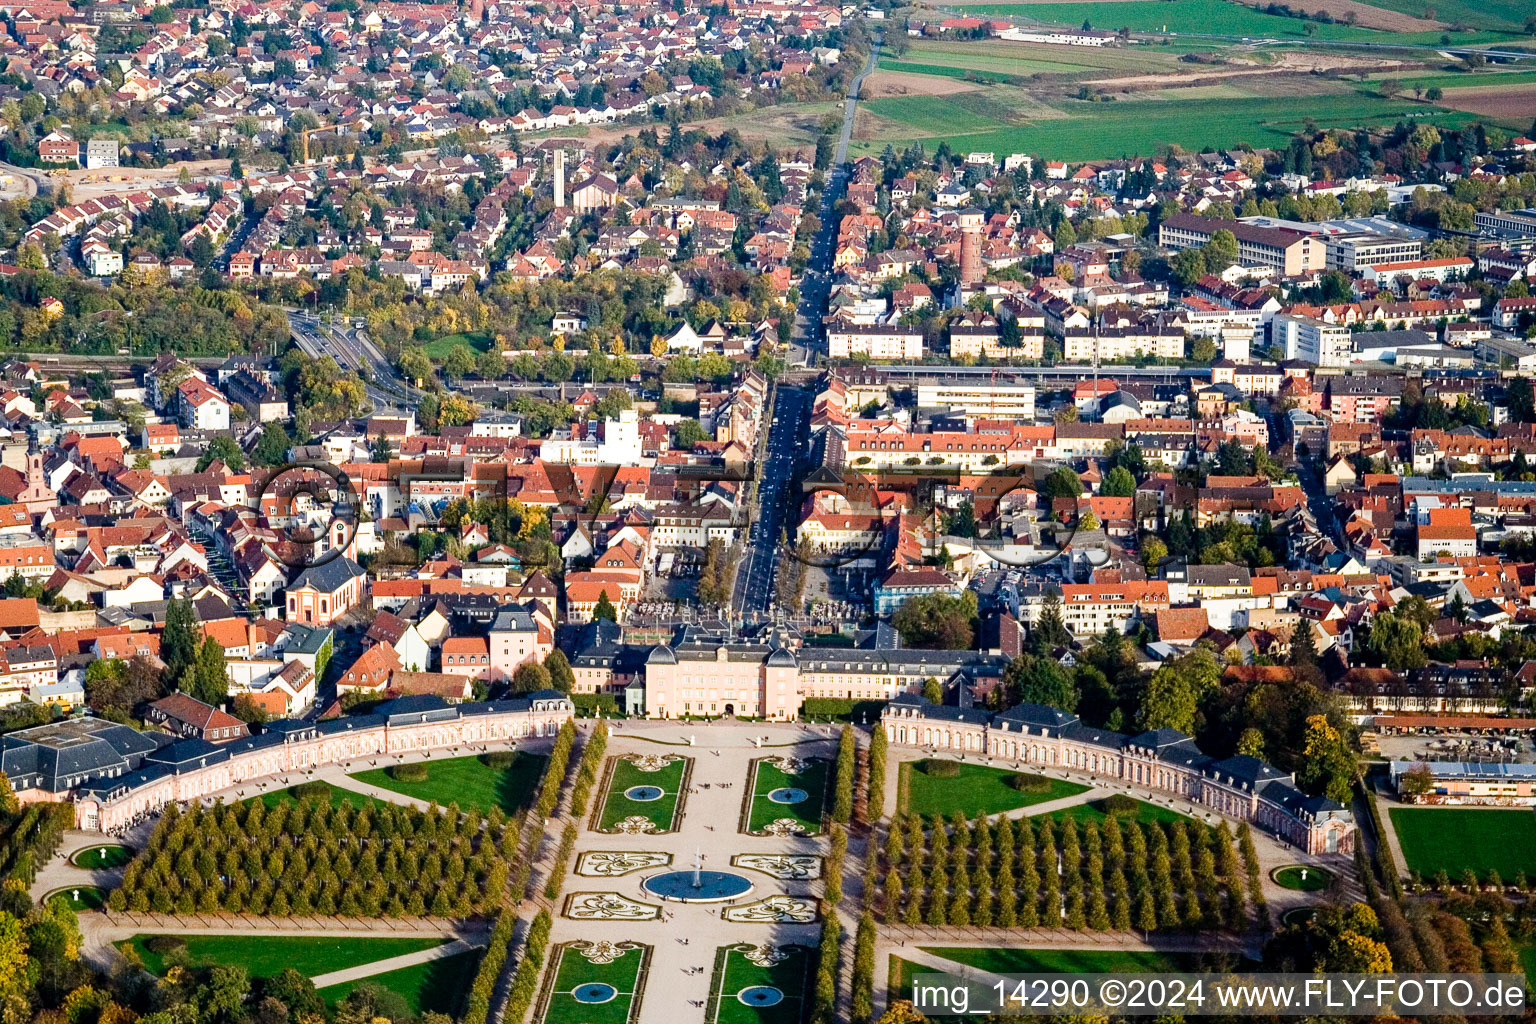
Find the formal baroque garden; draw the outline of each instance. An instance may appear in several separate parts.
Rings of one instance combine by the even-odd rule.
[[[594,831],[627,834],[661,834],[675,831],[680,823],[693,764],[692,758],[671,754],[630,754],[609,759],[592,825]]]

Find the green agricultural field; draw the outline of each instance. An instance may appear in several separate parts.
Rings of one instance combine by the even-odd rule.
[[[1000,83],[1008,83],[1017,80],[1020,76],[991,71],[926,64],[913,63],[885,58],[879,60],[879,69],[888,71],[903,72],[966,80]]]
[[[1510,881],[1522,870],[1530,877],[1536,877],[1536,811],[1462,808],[1416,808],[1396,807],[1390,809],[1390,818],[1409,868],[1428,878],[1444,869],[1453,880],[1458,880],[1465,870],[1472,869],[1482,878],[1495,869],[1504,880]]]
[[[327,1006],[335,1006],[356,989],[365,986],[372,986],[396,993],[404,1000],[410,1012],[416,1015],[432,1012],[458,1016],[464,995],[471,985],[482,951],[471,950],[447,957],[350,982],[345,982],[317,990]]]
[[[506,768],[494,768],[485,763],[482,756],[471,756],[423,762],[428,774],[424,782],[405,782],[391,778],[387,769],[371,769],[349,776],[362,782],[445,807],[456,802],[462,810],[477,810],[486,814],[495,806],[510,814],[527,805],[541,778],[547,757],[519,751],[512,765]]]
[[[232,963],[244,966],[252,977],[271,977],[291,966],[308,978],[442,945],[444,939],[360,936],[344,938],[293,936],[257,936],[232,933],[225,935],[183,935],[187,964],[197,968]],[[119,943],[119,948],[133,948],[149,972],[158,976],[165,972],[170,954],[156,951],[148,945],[155,935],[141,934]]]
[[[718,949],[712,979],[714,985],[705,1019],[710,1024],[800,1024],[806,1012],[806,999],[814,963],[809,951],[801,947],[787,947],[789,955],[778,963],[767,967],[754,963],[745,957],[751,946],[731,946]],[[764,990],[765,1000],[778,999],[770,1005],[754,1005],[753,989]]]
[[[467,345],[476,355],[490,350],[493,339],[489,332],[471,332],[447,335],[436,339],[422,347],[424,352],[431,358],[439,361],[445,359],[452,348],[460,344]]]
[[[1513,71],[1509,72],[1445,73],[1400,78],[1404,91],[1411,93],[1413,89],[1437,86],[1444,90],[1495,87],[1536,83],[1536,71]],[[1365,88],[1376,87],[1381,78],[1395,76],[1377,76],[1374,82],[1368,84]]]
[[[1189,820],[1187,816],[1168,808],[1143,801],[1136,801],[1137,806],[1134,814],[1122,814],[1117,816],[1121,821],[1132,820],[1142,823],[1171,823]],[[1072,806],[1043,816],[1055,820],[1061,820],[1069,817],[1079,822],[1086,821],[1102,822],[1109,816],[1104,809],[1104,801],[1097,800],[1091,802]]]
[[[535,1018],[545,1024],[626,1024],[637,1014],[646,978],[650,949],[644,945],[625,949],[610,963],[594,963],[581,954],[581,948],[573,944],[560,947],[542,1016]]]
[[[931,776],[918,769],[913,761],[900,764],[898,805],[904,811],[926,816],[940,814],[947,818],[957,811],[970,820],[980,815],[992,815],[1019,808],[1071,796],[1085,791],[1090,787],[1058,779],[1052,779],[1045,793],[1025,793],[1013,788],[1008,780],[1020,772],[969,763],[959,763],[959,774],[948,778]]]
[[[616,824],[627,818],[640,817],[653,822],[659,832],[674,830],[681,802],[680,794],[692,759],[680,758],[655,771],[641,771],[630,757],[619,757],[611,760],[612,767],[598,819],[597,827],[602,830],[612,830]],[[662,791],[658,799],[636,800],[625,794],[636,787],[655,787]]]
[[[1448,24],[1459,22],[1477,29],[1516,32],[1522,31],[1525,19],[1536,12],[1528,0],[1363,0],[1371,6],[1419,17],[1424,16],[1427,10],[1434,9],[1435,19]],[[1453,37],[1460,41],[1461,33]]]
[[[1352,128],[1392,124],[1403,118],[1455,129],[1478,120],[1473,114],[1416,103],[1410,99],[1387,100],[1369,95],[1347,94],[1334,96],[1295,96],[1268,98],[1098,103],[1070,100],[1055,104],[1060,117],[1010,122],[956,109],[950,97],[898,97],[868,101],[859,106],[896,127],[893,131],[876,130],[871,138],[859,140],[852,148],[862,153],[879,153],[888,141],[898,145],[921,141],[931,153],[943,141],[958,151],[1027,152],[1072,161],[1155,154],[1173,144],[1195,152],[1249,143],[1257,147],[1282,146],[1310,120],[1317,128]],[[990,121],[990,130],[976,127]]]
[[[1181,63],[1173,47],[1157,46],[1094,49],[991,39],[970,41],[920,39],[913,41],[906,52],[890,59],[936,66],[991,71],[1012,75],[1042,72],[1063,74],[1084,71],[1189,71],[1188,66]]]
[[[1329,41],[1354,41],[1435,45],[1439,43],[1440,32],[1397,33],[1341,24],[1326,24],[1264,13],[1259,9],[1227,0],[1127,0],[1110,5],[1088,2],[1028,4],[994,3],[969,6],[966,13],[1025,17],[1038,21],[1079,26],[1088,21],[1097,29],[1111,31],[1128,28],[1136,32],[1161,32],[1303,40],[1311,38]],[[1461,45],[1499,41],[1503,34],[1485,33],[1456,33],[1455,41]],[[1410,13],[1421,14],[1424,6],[1434,6],[1443,18],[1447,15],[1434,0],[1428,0]],[[1314,37],[1306,35],[1309,26],[1316,31]]]
[[[788,774],[765,759],[756,762],[745,831],[757,832],[778,819],[789,818],[799,823],[805,834],[812,835],[821,831],[829,773],[829,762],[822,758],[808,759],[806,768],[799,774]],[[767,795],[779,789],[801,789],[808,797],[800,803],[787,804],[771,801]]]

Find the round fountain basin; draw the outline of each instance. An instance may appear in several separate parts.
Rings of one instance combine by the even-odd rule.
[[[652,802],[662,798],[664,791],[659,787],[648,785],[638,785],[628,789],[623,793],[627,799],[637,802]]]
[[[805,802],[810,795],[803,789],[791,787],[784,787],[773,790],[767,794],[767,799],[773,803],[783,805],[791,805]]]
[[[737,898],[752,891],[753,883],[744,876],[730,872],[705,870],[697,873],[699,885],[695,885],[695,872],[690,869],[657,874],[643,881],[641,887],[647,894],[666,900],[690,903],[720,902]]]
[[[586,1004],[598,1004],[612,1001],[617,995],[616,989],[611,985],[604,983],[585,983],[572,990],[571,995],[576,1002]]]
[[[776,1005],[783,1001],[784,995],[780,989],[770,986],[755,986],[744,989],[737,993],[737,1000],[746,1005],[756,1007],[768,1007]]]

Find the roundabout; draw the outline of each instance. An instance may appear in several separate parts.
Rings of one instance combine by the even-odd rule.
[[[641,887],[646,894],[665,900],[687,903],[707,903],[731,900],[750,893],[755,888],[749,879],[733,872],[694,869],[669,872],[653,876],[643,881]]]

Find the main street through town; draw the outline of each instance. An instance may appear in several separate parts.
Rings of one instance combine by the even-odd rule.
[[[767,612],[774,597],[774,584],[779,565],[792,555],[778,547],[779,535],[796,511],[800,497],[793,489],[796,463],[808,440],[811,393],[781,384],[777,389],[768,441],[758,471],[757,515],[751,525],[733,591],[732,607],[740,617],[754,618]],[[793,365],[810,365],[823,342],[822,319],[827,311],[837,224],[835,205],[847,187],[848,175],[847,157],[859,92],[865,77],[876,67],[880,48],[877,40],[862,71],[850,82],[838,144],[819,207],[820,229],[812,242],[810,258],[803,274],[790,360]]]

